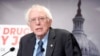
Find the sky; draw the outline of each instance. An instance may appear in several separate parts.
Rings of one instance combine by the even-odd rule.
[[[25,18],[25,14],[28,8],[32,6],[32,4],[40,4],[45,6],[50,9],[51,12],[53,17],[53,22],[52,27],[57,28],[62,28],[70,31],[71,33],[73,29],[73,22],[72,20],[75,16],[77,12],[77,6],[78,0],[0,0],[0,24],[8,24],[21,25],[19,24],[24,25],[26,25]],[[99,46],[100,48],[100,0],[82,0],[82,5],[81,7],[82,11],[82,15],[85,20],[83,27],[84,27],[84,31],[87,36],[87,38],[91,40],[97,47],[100,50]]]

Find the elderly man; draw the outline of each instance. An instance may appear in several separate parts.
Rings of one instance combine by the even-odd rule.
[[[21,38],[18,52],[17,56],[81,56],[81,51],[79,47],[77,42],[76,41],[74,37],[71,33],[66,30],[62,29],[54,29],[51,27],[52,19],[53,19],[51,14],[49,10],[45,7],[40,5],[34,5],[30,8],[29,9],[26,14],[26,20],[28,25],[32,31],[33,32],[26,35]]]

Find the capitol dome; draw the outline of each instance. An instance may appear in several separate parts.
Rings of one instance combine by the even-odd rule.
[[[77,40],[81,49],[82,53],[82,56],[100,56],[99,52],[95,44],[90,40],[86,38],[79,38],[81,39]]]
[[[78,8],[77,13],[74,19],[73,20],[73,26],[74,24],[73,31],[72,32],[76,39],[80,47],[82,52],[82,56],[100,56],[98,49],[94,43],[90,40],[88,39],[86,34],[84,32],[83,28],[83,24],[85,20],[82,16],[81,11],[81,0],[79,0],[78,4]]]

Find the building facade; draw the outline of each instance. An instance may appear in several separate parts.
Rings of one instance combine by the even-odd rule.
[[[85,20],[82,15],[81,12],[81,0],[79,0],[78,4],[78,8],[77,13],[74,19],[73,18],[73,23],[74,27],[73,25],[73,31],[72,32],[76,39],[79,44],[80,47],[82,52],[82,56],[100,56],[99,52],[97,48],[93,42],[86,37],[88,36],[84,33],[83,26]]]

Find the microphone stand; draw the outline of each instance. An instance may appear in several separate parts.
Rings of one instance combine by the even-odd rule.
[[[14,51],[16,49],[13,47],[11,47],[10,50],[2,55],[0,56],[3,56],[10,52]]]
[[[10,52],[10,51],[7,52],[2,55],[3,56]]]

